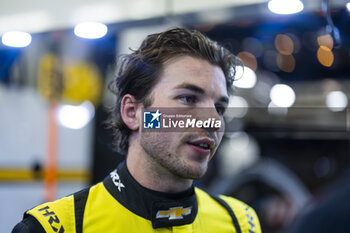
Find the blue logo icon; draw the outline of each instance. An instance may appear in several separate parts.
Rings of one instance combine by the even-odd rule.
[[[161,127],[161,114],[158,109],[156,112],[152,111],[144,111],[143,116],[143,121],[144,129],[160,129]]]

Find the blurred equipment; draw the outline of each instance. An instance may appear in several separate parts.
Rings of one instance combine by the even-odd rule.
[[[297,214],[301,211],[311,198],[310,194],[306,188],[295,174],[280,163],[273,159],[269,158],[263,158],[258,161],[237,174],[216,180],[210,190],[213,194],[221,193],[235,197],[251,205],[256,211],[261,221],[261,225],[265,232],[276,232],[282,229],[292,222]]]
[[[349,232],[350,226],[350,204],[349,200],[350,194],[350,168],[349,168],[342,177],[334,183],[328,187],[319,200],[314,203],[313,207],[309,208],[296,222],[288,233],[302,233],[306,232],[311,233],[318,233],[341,232]]]

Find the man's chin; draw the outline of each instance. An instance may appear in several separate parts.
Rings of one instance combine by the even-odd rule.
[[[193,164],[186,166],[186,167],[182,172],[181,177],[187,179],[198,179],[202,177],[203,177],[207,170],[207,165],[197,164]]]

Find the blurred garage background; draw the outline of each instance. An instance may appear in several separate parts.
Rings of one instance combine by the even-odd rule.
[[[145,0],[55,1],[33,0],[14,0],[0,3],[0,126],[0,232],[9,232],[22,217],[24,211],[44,201],[65,196],[100,180],[110,172],[125,157],[112,150],[112,136],[102,125],[107,116],[106,108],[113,105],[114,97],[107,89],[108,81],[113,80],[117,56],[138,47],[141,41],[146,35],[177,26],[199,30],[226,47],[241,58],[245,68],[238,71],[235,93],[230,99],[230,109],[226,112],[227,130],[223,142],[211,164],[207,175],[195,184],[212,193],[224,193],[238,198],[252,205],[258,211],[264,233],[283,232],[295,223],[306,210],[313,208],[335,190],[348,170],[350,157],[349,110],[348,104],[350,85],[350,2],[343,0],[215,0]],[[346,182],[339,186],[349,186]]]

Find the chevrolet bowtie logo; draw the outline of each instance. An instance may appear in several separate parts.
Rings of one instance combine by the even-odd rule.
[[[183,219],[183,215],[184,216],[191,214],[191,211],[192,207],[184,208],[181,206],[179,207],[175,207],[171,208],[168,210],[159,210],[157,213],[156,217],[157,219],[162,218],[167,218],[170,220]]]

